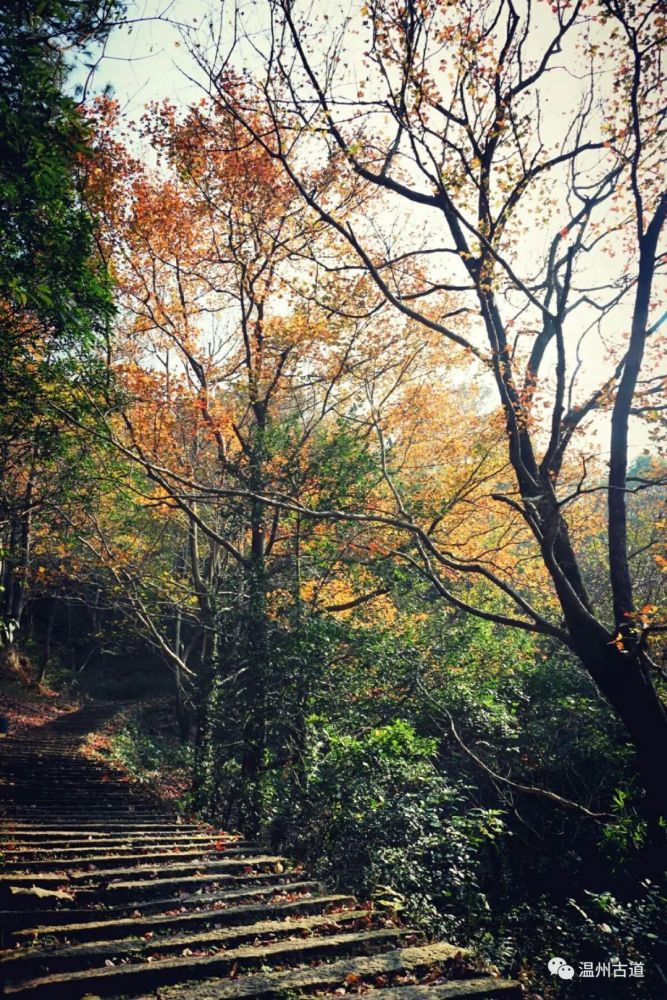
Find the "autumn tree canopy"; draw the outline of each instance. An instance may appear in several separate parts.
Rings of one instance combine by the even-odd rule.
[[[638,478],[629,474],[629,432],[636,417],[649,417],[652,432],[659,434],[661,365],[660,239],[667,210],[660,165],[663,118],[660,49],[665,17],[659,4],[585,3],[528,4],[524,10],[504,2],[466,4],[369,2],[348,16],[323,13],[278,0],[264,7],[265,22],[212,56],[198,36],[190,35],[190,47],[212,94],[265,149],[317,217],[347,245],[361,270],[395,311],[469,354],[471,373],[493,383],[503,415],[511,476],[494,498],[499,510],[520,517],[531,535],[556,604],[533,603],[520,578],[497,577],[482,558],[462,560],[396,504],[395,512],[415,538],[416,560],[446,598],[458,601],[449,580],[481,573],[506,595],[504,614],[476,605],[474,612],[556,636],[578,655],[623,720],[635,745],[655,813],[665,812],[664,789],[659,764],[667,735],[667,717],[656,687],[661,677],[650,651],[659,625],[651,621],[653,609],[634,592],[627,505],[637,492],[665,485],[661,462]],[[607,589],[594,603],[572,528],[582,506],[596,490],[607,493]],[[365,209],[351,216],[344,200],[352,190],[364,190]],[[337,172],[336,193],[328,183],[329,171]],[[320,164],[323,180],[312,174],[312,163]]]

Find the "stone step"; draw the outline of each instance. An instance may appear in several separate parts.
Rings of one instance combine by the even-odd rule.
[[[374,989],[369,984],[369,990],[363,994],[370,1000],[467,1000],[520,1000],[525,995],[519,983],[487,976],[461,980],[452,980],[447,982]],[[224,991],[221,984],[206,990],[195,987],[187,996],[195,1000],[241,1000],[241,998],[282,997],[290,994],[291,988],[288,981],[280,979],[281,974],[269,975],[264,977],[248,976],[236,981],[231,992]],[[159,989],[157,995],[162,1000],[186,1000],[186,994]],[[349,997],[345,982],[343,987],[334,993],[317,993],[318,1000],[339,1000],[343,988]],[[269,983],[272,977],[275,981],[262,992],[261,979]],[[154,1000],[155,993],[150,998],[144,997],[138,1000]],[[349,972],[346,977],[357,976],[355,972]],[[261,980],[250,986],[249,980]],[[354,963],[346,962],[346,968]],[[287,974],[294,978],[294,973]]]
[[[15,853],[28,854],[40,854],[73,852],[79,850],[99,852],[104,850],[129,849],[136,846],[143,847],[178,845],[193,845],[213,843],[223,843],[230,846],[257,846],[256,842],[250,841],[238,835],[221,832],[208,831],[199,833],[169,834],[101,834],[97,833],[86,835],[48,838],[39,838],[37,843],[32,840],[16,841]]]
[[[49,836],[60,835],[64,837],[72,836],[72,830],[80,837],[98,833],[111,832],[121,835],[127,832],[149,833],[153,831],[162,832],[185,833],[189,831],[206,833],[210,828],[201,823],[180,823],[175,819],[165,820],[163,816],[159,821],[148,821],[139,819],[127,821],[119,820],[70,821],[64,822],[54,820],[41,823],[32,822],[26,823],[12,822],[6,819],[0,822],[0,836],[8,838],[14,835],[22,834],[38,836]]]
[[[30,797],[31,805],[23,807],[15,801],[11,812],[11,816],[18,819],[28,817],[37,819],[39,815],[50,819],[56,817],[71,817],[84,819],[90,815],[90,809],[86,807],[86,801],[96,794],[91,791],[82,795],[80,800],[70,803],[60,798],[52,803],[48,802],[36,804],[35,796]],[[115,814],[122,817],[132,814],[137,817],[147,814],[151,816],[155,814],[154,806],[148,806],[142,801],[126,795],[115,798],[104,793],[95,797],[95,815],[102,818],[111,817]],[[2,815],[8,817],[11,811],[2,808]]]
[[[258,848],[240,849],[240,857],[226,857],[225,851],[220,860],[207,861],[200,865],[195,862],[185,863],[172,863],[159,866],[139,864],[123,869],[103,869],[90,874],[95,878],[103,878],[108,875],[115,880],[109,884],[110,889],[125,882],[130,878],[137,882],[145,881],[137,876],[144,875],[153,881],[171,880],[173,876],[185,876],[201,874],[201,876],[214,875],[218,873],[240,873],[252,874],[256,871],[276,870],[279,874],[287,870],[290,863],[287,858],[281,855],[267,855]],[[90,877],[89,873],[82,873],[71,876],[72,881],[84,881]]]
[[[447,970],[462,953],[461,949],[446,943],[405,947],[369,956],[360,955],[312,967],[245,975],[200,985],[192,984],[176,987],[158,988],[157,995],[161,1000],[247,1000],[263,998],[274,1000],[292,992],[310,994],[320,990],[332,991],[354,984],[373,984],[377,977],[398,974],[424,975],[435,967]],[[519,1000],[520,994],[516,989],[516,984],[512,984],[516,993],[502,993],[503,1000]],[[137,1000],[149,1000],[148,996],[143,995]],[[372,990],[367,996],[375,997]]]
[[[22,843],[52,839],[54,847],[61,843],[66,846],[65,840],[81,840],[90,838],[125,839],[129,837],[168,837],[194,835],[216,835],[214,829],[201,824],[179,823],[175,817],[159,824],[136,817],[125,817],[119,820],[103,821],[97,820],[88,822],[84,819],[78,822],[68,820],[66,825],[53,819],[49,823],[25,822],[12,822],[3,818],[0,827],[0,837],[3,841],[12,840]]]
[[[491,977],[477,978],[445,982],[439,984],[411,985],[376,989],[367,994],[370,1000],[467,1000],[521,1000],[523,991],[518,983]],[[318,1000],[324,1000],[335,997],[340,1000],[340,994],[319,994]]]
[[[85,793],[94,790],[100,795],[111,795],[117,798],[123,795],[128,796],[144,794],[139,788],[130,786],[126,783],[105,779],[98,775],[74,776],[66,781],[56,774],[43,775],[44,780],[49,782],[48,788],[40,784],[36,778],[29,780],[18,778],[12,780],[3,772],[3,782],[0,786],[0,798],[9,798],[11,792],[11,800],[16,802],[20,796],[30,793],[37,801],[56,802],[60,797],[74,801]]]
[[[117,829],[134,823],[144,821],[147,827],[154,822],[153,818],[154,814],[142,809],[137,810],[130,808],[126,810],[110,807],[107,811],[97,812],[91,817],[90,811],[82,811],[80,816],[73,812],[57,814],[50,810],[34,817],[35,828],[48,823],[57,822],[74,830],[79,829],[90,821],[102,828],[106,826],[110,828],[113,823]],[[26,812],[14,818],[26,824],[32,822],[30,814]]]
[[[39,885],[43,882],[58,880],[62,881],[64,875],[69,883],[75,883],[145,874],[146,878],[153,878],[160,870],[169,874],[193,875],[199,871],[203,872],[242,868],[244,863],[249,864],[264,856],[259,848],[241,847],[227,851],[208,851],[209,858],[201,852],[195,853],[191,861],[181,853],[157,855],[160,860],[153,864],[150,858],[134,853],[129,855],[129,860],[136,862],[128,866],[126,858],[121,858],[118,865],[113,864],[114,858],[101,858],[102,863],[112,861],[109,867],[98,867],[92,863],[93,859],[82,858],[78,868],[72,860],[64,861],[54,873],[54,861],[42,862],[48,866],[44,871],[34,870],[24,871],[20,864],[4,865],[0,877],[0,889],[11,881]],[[288,861],[284,857],[280,863]]]
[[[185,850],[179,847],[157,852],[148,847],[137,848],[133,851],[120,851],[115,854],[86,854],[79,852],[70,857],[65,851],[56,853],[62,863],[60,867],[67,872],[73,872],[85,869],[97,870],[104,867],[118,869],[134,859],[147,863],[162,864],[166,865],[176,860],[205,862],[217,856],[248,856],[254,849],[247,847],[216,847],[211,842],[194,850]],[[13,852],[5,854],[3,870],[7,872],[48,872],[54,868],[54,858],[28,859]]]
[[[246,847],[256,847],[257,843],[225,835],[195,834],[176,836],[121,836],[112,837],[101,835],[91,835],[81,838],[42,838],[35,840],[18,840],[0,841],[0,850],[4,850],[7,856],[12,855],[29,858],[33,856],[35,860],[52,856],[64,857],[90,853],[113,852],[132,849],[139,850],[155,849],[168,851],[179,846],[183,850],[220,842],[228,843],[232,846]]]
[[[112,827],[109,823],[93,826],[85,822],[69,827],[26,824],[18,825],[4,821],[0,829],[0,837],[11,838],[28,846],[35,841],[53,840],[53,846],[69,846],[87,840],[104,841],[150,839],[175,839],[189,837],[207,837],[241,839],[240,834],[232,834],[203,823],[187,823],[173,819],[158,826],[140,820],[129,823],[118,823]]]
[[[127,791],[115,790],[106,786],[97,789],[93,786],[89,788],[81,788],[77,794],[59,793],[57,789],[48,795],[36,794],[33,790],[23,787],[20,792],[9,794],[7,788],[0,795],[0,811],[8,815],[10,811],[5,805],[11,801],[11,815],[29,811],[31,815],[36,812],[48,812],[61,815],[67,812],[88,812],[92,795],[94,797],[96,813],[111,808],[119,808],[123,813],[129,809],[146,811],[150,810],[155,811],[155,805],[148,804],[144,797]]]
[[[153,932],[146,932],[145,937],[124,938],[106,941],[101,940],[69,946],[44,947],[0,952],[0,977],[9,982],[30,975],[98,968],[110,960],[117,964],[128,958],[134,961],[147,961],[157,955],[161,957],[180,955],[187,949],[196,952],[226,949],[265,941],[269,942],[299,935],[306,937],[318,933],[338,933],[350,926],[372,926],[369,911],[352,909],[329,914],[320,913],[307,916],[291,915],[282,919],[267,919],[250,924],[153,937]]]
[[[161,959],[149,963],[61,973],[5,985],[5,995],[29,1000],[64,1000],[78,1000],[87,993],[103,996],[121,995],[186,980],[192,981],[260,969],[264,966],[294,964],[315,958],[323,959],[345,955],[359,955],[390,947],[396,944],[410,932],[402,929],[386,928],[385,929],[337,934],[328,937],[302,940],[289,940],[248,947],[231,948],[219,954]]]
[[[89,784],[96,780],[115,788],[134,788],[130,779],[122,773],[109,769],[105,770],[84,766],[72,768],[64,757],[62,764],[39,756],[35,756],[20,763],[0,758],[0,772],[3,778],[2,788],[13,787],[20,789],[24,787],[34,788],[46,795],[57,785],[74,792],[77,781]],[[42,785],[39,780],[41,776],[48,780],[53,786]]]
[[[350,907],[356,902],[354,896],[340,895],[319,895],[321,887],[315,882],[300,882],[283,888],[290,889],[290,893],[278,893],[275,888],[258,890],[252,894],[241,892],[227,893],[223,909],[198,909],[191,912],[181,912],[180,908],[152,917],[137,916],[108,920],[91,921],[87,923],[32,927],[13,933],[12,940],[21,945],[37,944],[45,939],[51,944],[106,940],[115,941],[127,937],[146,934],[162,935],[175,928],[184,932],[200,927],[241,926],[262,919],[273,919],[307,913],[323,913],[335,907]],[[265,902],[242,903],[249,898],[264,898]]]
[[[267,896],[276,901],[282,896],[299,898],[307,894],[321,893],[323,887],[316,881],[291,882],[272,876],[268,885],[266,876],[258,876],[254,881],[246,880],[243,886],[208,893],[198,891],[189,895],[171,896],[132,902],[123,905],[81,908],[74,906],[39,911],[40,925],[34,926],[37,913],[14,911],[0,911],[0,927],[7,935],[11,933],[13,940],[24,941],[26,935],[34,939],[52,931],[71,926],[85,928],[102,919],[112,924],[131,919],[147,920],[150,914],[170,919],[174,916],[194,912],[207,912],[218,907],[236,906],[244,902],[263,902]],[[86,937],[84,929],[80,939],[91,939]]]
[[[0,895],[0,900],[5,904],[11,900],[12,909],[19,911],[30,909],[40,910],[50,908],[56,898],[60,910],[81,909],[90,909],[99,904],[115,907],[122,905],[137,908],[143,901],[170,898],[180,899],[213,894],[217,892],[258,885],[279,884],[286,878],[282,873],[250,871],[235,875],[224,873],[167,878],[135,882],[109,883],[105,885],[75,885],[63,878],[60,882],[54,880],[44,887],[30,884],[7,886]],[[55,892],[60,895],[48,895]]]
[[[52,789],[45,788],[40,779],[46,779],[71,794],[75,793],[81,785],[91,785],[95,782],[101,782],[111,789],[119,790],[131,788],[128,779],[121,775],[111,774],[107,771],[88,769],[58,769],[40,764],[38,774],[31,769],[32,773],[22,772],[20,768],[3,767],[3,788],[12,787],[12,788],[27,787],[47,793]]]
[[[253,883],[278,883],[284,877],[282,873],[264,872],[257,873],[253,870],[242,875],[234,875],[223,873],[198,876],[196,875],[177,878],[165,878],[143,881],[110,882],[106,887],[107,897],[111,904],[115,906],[118,902],[137,901],[153,898],[166,891],[177,893],[196,893],[198,889],[202,890],[206,887],[231,889],[233,885]]]

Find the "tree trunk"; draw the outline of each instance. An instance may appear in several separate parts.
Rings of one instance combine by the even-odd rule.
[[[646,792],[645,813],[653,829],[658,830],[661,818],[667,818],[667,780],[665,776],[665,750],[667,746],[667,710],[652,681],[650,672],[651,668],[646,654],[640,649],[633,652],[622,650],[609,641],[601,642],[599,638],[582,635],[575,639],[576,651],[601,692],[611,705],[622,722],[636,750],[638,771]]]
[[[19,538],[19,558],[18,563],[19,573],[14,576],[12,616],[20,625],[26,603],[27,589],[26,585],[31,556],[33,484],[31,477],[26,486],[23,507],[20,517]]]
[[[267,697],[269,682],[269,644],[266,600],[267,596],[265,512],[262,502],[252,500],[250,516],[251,539],[249,564],[246,574],[248,597],[248,607],[246,621],[246,642],[248,665],[248,679],[246,687],[246,723],[243,735],[244,751],[241,764],[244,802],[244,825],[248,835],[257,836],[261,823],[261,771],[267,747],[268,712]],[[264,487],[264,415],[260,414],[255,432],[250,471],[250,487],[255,494],[262,494]]]
[[[41,685],[44,681],[48,667],[51,653],[51,643],[58,604],[57,597],[51,597],[50,603],[43,649],[37,680],[37,684]]]
[[[252,566],[248,575],[249,581],[248,609],[246,627],[246,642],[248,662],[248,678],[245,710],[247,719],[243,735],[244,750],[242,762],[242,774],[244,783],[245,813],[245,825],[249,835],[256,836],[261,822],[261,809],[260,774],[267,743],[267,707],[266,700],[268,680],[268,644],[264,568],[263,557]]]
[[[667,817],[667,782],[664,775],[665,753],[667,749],[667,709],[654,685],[649,658],[640,646],[633,647],[634,637],[623,628],[622,645],[617,645],[611,633],[597,620],[586,592],[569,536],[567,525],[559,510],[549,484],[545,481],[539,507],[541,523],[541,549],[563,611],[571,641],[571,647],[623,724],[637,754],[637,770],[645,791],[645,813],[654,833],[659,830],[661,817]]]

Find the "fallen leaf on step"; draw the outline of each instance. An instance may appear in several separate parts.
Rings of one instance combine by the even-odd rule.
[[[30,888],[14,887],[10,887],[11,893],[15,895],[24,895],[35,896],[39,898],[55,898],[73,901],[75,897],[73,894],[64,890],[48,890],[34,885]]]

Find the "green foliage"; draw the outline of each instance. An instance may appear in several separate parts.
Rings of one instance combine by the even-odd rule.
[[[429,930],[477,947],[482,957],[514,975],[524,972],[535,982],[543,975],[539,960],[549,940],[554,954],[574,949],[577,910],[566,902],[570,895],[582,906],[593,886],[614,889],[622,863],[642,871],[642,837],[637,835],[634,796],[630,787],[631,759],[612,714],[577,663],[543,641],[449,612],[407,579],[398,584],[399,619],[364,626],[362,622],[309,614],[299,607],[269,626],[270,661],[262,704],[266,740],[256,787],[264,837],[275,847],[294,853],[330,882],[373,899],[383,907],[400,911]],[[243,768],[243,675],[219,671],[210,700],[209,726],[200,757],[200,800],[210,817],[229,827],[241,816],[240,801],[248,784]],[[605,826],[559,810],[539,796],[523,796],[490,782],[450,736],[445,711],[450,713],[462,738],[491,768],[517,782],[556,791],[595,810],[610,808],[616,791],[618,820]],[[641,908],[637,878],[624,886],[627,911]],[[222,662],[242,664],[241,634],[239,647],[222,646]],[[648,968],[653,947],[645,936],[640,949]],[[598,934],[597,956],[608,939]]]
[[[290,826],[290,848],[309,860],[327,880],[365,896],[376,896],[386,908],[405,909],[407,916],[434,932],[465,939],[472,922],[487,920],[489,905],[479,883],[492,845],[504,828],[500,811],[478,807],[471,803],[467,786],[444,775],[436,763],[437,741],[419,736],[410,723],[401,719],[355,736],[338,733],[317,716],[309,718],[304,783],[299,795],[286,798],[287,789],[282,788],[282,807],[296,814]]]
[[[579,963],[608,963],[613,959],[626,966],[637,963],[643,965],[643,977],[611,979],[605,976],[577,981],[584,989],[580,996],[586,1000],[636,1000],[656,1000],[663,995],[664,982],[654,963],[667,929],[665,892],[648,879],[638,885],[630,898],[622,901],[609,892],[584,892],[578,901],[566,898],[556,903],[546,894],[528,902],[516,903],[507,913],[495,915],[495,937],[480,941],[479,949],[484,955],[524,978],[548,1000],[564,995],[547,971],[547,958],[557,955],[566,957],[579,974]]]
[[[116,2],[33,2],[3,5],[0,14],[0,144],[4,152],[0,161],[0,236],[3,246],[0,262],[0,394],[3,401],[3,437],[8,438],[32,420],[43,396],[79,376],[97,338],[104,333],[113,308],[105,267],[94,251],[94,224],[77,191],[77,174],[81,158],[88,154],[89,130],[73,99],[62,91],[68,70],[62,52],[103,38],[120,8]]]
[[[640,816],[636,807],[637,789],[619,787],[614,790],[612,804],[614,820],[606,825],[603,832],[603,841],[611,856],[616,859],[619,864],[623,864],[629,853],[641,847],[645,843],[647,834],[647,825],[645,820]]]
[[[190,766],[192,747],[174,742],[168,742],[156,734],[147,734],[139,721],[133,720],[128,722],[112,737],[111,757],[123,766],[133,777],[146,781],[149,776],[167,768],[180,767],[185,768]]]
[[[193,747],[179,740],[171,705],[164,701],[147,703],[135,711],[128,712],[121,725],[111,733],[105,753],[111,763],[123,770],[135,781],[145,785],[162,797],[170,799],[172,804],[182,812],[190,812],[192,807],[191,788],[191,778],[194,752]]]

